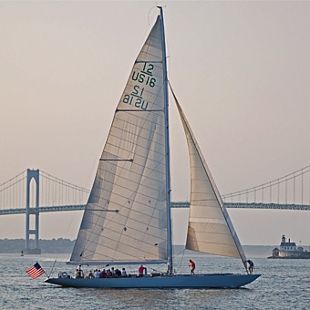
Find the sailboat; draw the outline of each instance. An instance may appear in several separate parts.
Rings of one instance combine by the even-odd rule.
[[[108,137],[99,161],[96,175],[84,213],[74,248],[69,263],[79,265],[88,265],[93,264],[98,266],[139,264],[167,264],[169,270],[164,273],[146,275],[142,277],[115,277],[86,279],[63,277],[48,278],[45,282],[68,287],[113,288],[239,288],[257,279],[261,275],[248,273],[246,258],[241,245],[214,181],[183,111],[172,89],[172,93],[177,105],[187,140],[189,152],[191,176],[190,211],[186,245],[186,249],[225,256],[239,257],[244,265],[246,272],[238,274],[229,273],[219,274],[174,274],[172,249],[170,166],[168,108],[168,85],[163,10],[159,7],[160,12],[134,64],[124,91],[117,106]]]

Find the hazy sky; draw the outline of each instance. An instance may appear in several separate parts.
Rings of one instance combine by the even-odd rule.
[[[251,1],[243,2],[184,2],[166,1],[165,6],[165,17],[169,70],[169,76],[219,188],[222,194],[265,182],[310,164],[310,83],[310,2],[255,2]],[[55,2],[39,1],[25,2],[1,1],[0,9],[0,184],[26,168],[38,168],[78,185],[89,188],[92,183],[99,158],[112,120],[113,114],[135,59],[155,19],[157,1],[97,2]],[[279,242],[282,233],[303,244],[310,245],[310,212],[243,210],[230,210],[232,220],[243,244],[274,244]],[[175,108],[171,107],[171,126],[173,200],[184,200],[188,198],[189,186],[186,142]],[[41,238],[75,237],[80,219],[80,213],[41,214]],[[0,238],[24,237],[24,216],[0,216]],[[184,217],[177,211],[175,228],[178,233],[177,243],[183,238],[181,231],[185,229]]]

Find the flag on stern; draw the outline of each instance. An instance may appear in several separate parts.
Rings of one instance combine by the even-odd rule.
[[[34,265],[28,268],[27,267],[26,273],[33,279],[35,279],[39,277],[43,274],[45,273],[45,271],[40,265],[37,261]]]

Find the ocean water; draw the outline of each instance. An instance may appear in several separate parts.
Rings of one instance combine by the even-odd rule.
[[[269,260],[265,258],[255,258],[255,272],[262,274],[260,278],[245,288],[232,290],[206,290],[172,289],[168,290],[136,289],[121,290],[109,289],[85,289],[63,288],[44,283],[44,276],[35,280],[30,279],[24,270],[38,260],[44,269],[49,273],[55,260],[54,256],[45,255],[40,257],[9,255],[1,255],[0,256],[0,310],[23,309],[72,309],[76,310],[89,309],[149,309],[231,309],[310,309],[310,260]],[[200,255],[185,252],[178,255],[174,267],[180,272],[188,272],[187,262],[189,258],[193,258],[197,265],[197,272],[242,272],[240,260]],[[60,271],[73,271],[74,266],[64,264],[67,257],[59,255],[53,271],[54,276]],[[130,272],[136,272],[135,267],[130,267]],[[157,266],[152,266],[156,269],[161,269]]]

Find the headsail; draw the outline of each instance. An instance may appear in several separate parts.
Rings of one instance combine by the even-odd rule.
[[[200,149],[182,109],[179,104],[175,95],[171,88],[182,122],[186,136],[188,145],[190,161],[191,181],[190,210],[188,229],[186,244],[187,249],[219,255],[235,257],[240,257],[246,269],[246,258],[239,240],[234,229],[227,211],[223,205],[222,199],[216,186]]]
[[[99,162],[97,173],[81,224],[77,240],[70,261],[83,263],[100,262],[127,263],[134,262],[161,262],[167,260],[167,206],[166,183],[167,176],[165,156],[166,152],[165,141],[164,89],[162,38],[160,16],[151,31],[136,60],[124,91],[118,104],[107,140]]]

